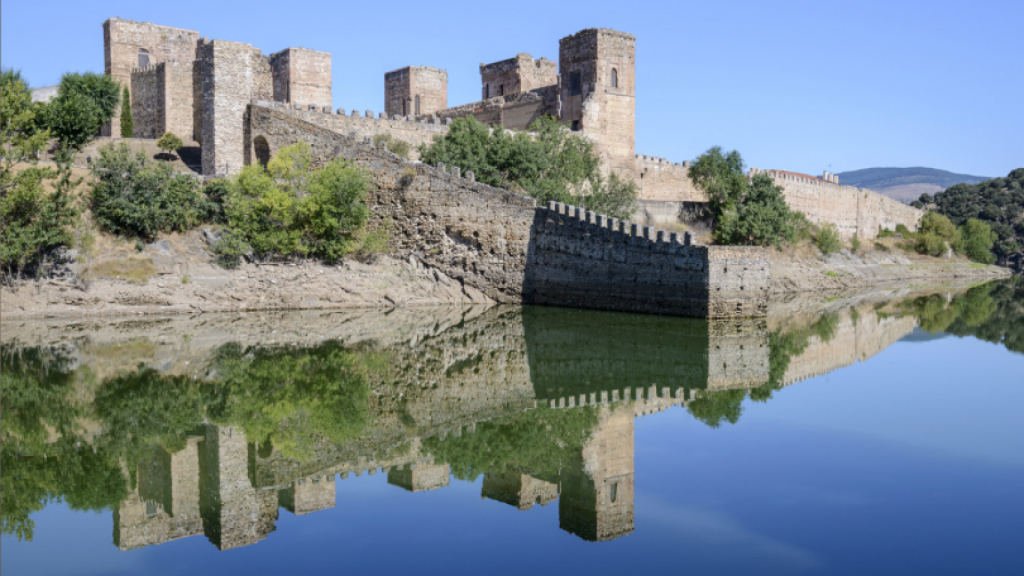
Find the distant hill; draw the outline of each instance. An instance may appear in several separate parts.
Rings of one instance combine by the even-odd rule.
[[[919,198],[922,193],[934,194],[959,183],[974,184],[990,179],[988,177],[959,174],[937,169],[921,167],[909,168],[872,168],[850,171],[837,174],[841,184],[870,189],[903,202],[909,202]]]

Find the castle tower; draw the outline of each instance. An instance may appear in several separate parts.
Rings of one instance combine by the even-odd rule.
[[[331,54],[304,48],[288,48],[270,56],[270,62],[273,74],[273,97],[275,101],[307,105],[314,105],[321,109],[332,107],[332,99]]]
[[[390,469],[388,473],[387,482],[411,492],[427,491],[447,487],[450,482],[450,469],[448,464],[439,464],[435,465],[419,463]]]
[[[559,63],[561,87],[561,120],[572,129],[584,132],[595,138],[602,161],[615,173],[631,180],[635,179],[635,37],[629,34],[608,29],[587,29],[560,40]]]
[[[482,100],[490,98],[527,92],[544,87],[557,85],[558,79],[557,63],[553,62],[543,57],[535,61],[531,55],[521,52],[517,57],[490,64],[480,64],[480,70],[482,85]]]
[[[385,73],[385,111],[388,117],[416,115],[429,115],[447,108],[447,74],[445,70],[429,67],[410,66]]]
[[[196,51],[200,32],[116,18],[111,18],[103,23],[105,73],[110,76],[131,92],[131,76],[133,68],[143,68],[165,62],[177,62],[181,64],[190,64],[196,57]],[[120,136],[120,107],[115,111],[110,123],[101,129],[104,136]],[[192,134],[178,134],[189,138]]]
[[[580,452],[572,457],[560,475],[561,495],[559,502],[559,519],[561,528],[588,541],[607,541],[629,534],[634,530],[634,418],[631,410],[606,405],[601,408],[599,424]]]
[[[508,470],[501,472],[491,471],[484,474],[481,493],[482,497],[501,502],[514,506],[520,510],[529,510],[536,504],[545,505],[558,499],[558,488],[556,484],[535,478],[515,470]]]

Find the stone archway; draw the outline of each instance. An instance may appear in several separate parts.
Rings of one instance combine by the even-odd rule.
[[[268,163],[271,157],[271,152],[269,144],[265,137],[261,136],[257,136],[253,141],[253,146],[256,159],[260,166],[266,169]]]

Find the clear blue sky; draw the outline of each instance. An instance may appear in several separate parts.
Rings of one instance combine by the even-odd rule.
[[[55,84],[63,71],[103,71],[102,22],[112,16],[198,30],[204,36],[253,44],[268,54],[293,45],[332,52],[334,107],[383,110],[383,73],[407,65],[431,65],[449,70],[449,106],[479,100],[479,63],[506,59],[521,51],[558,60],[558,39],[586,27],[609,27],[637,36],[637,152],[678,161],[692,158],[714,144],[740,151],[751,166],[815,173],[887,166],[925,166],[984,176],[1002,176],[1024,164],[1024,4],[1019,0],[803,2],[532,2],[367,2],[180,0],[172,2],[104,0],[51,1],[4,0],[0,33],[3,67],[20,68],[34,87]]]

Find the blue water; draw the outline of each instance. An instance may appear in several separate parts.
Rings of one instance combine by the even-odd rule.
[[[560,528],[559,500],[525,510],[482,496],[483,475],[471,481],[452,476],[448,487],[413,493],[388,483],[386,473],[336,478],[335,505],[300,517],[281,508],[273,531],[259,542],[222,552],[201,534],[124,552],[112,543],[115,522],[113,510],[75,511],[57,501],[30,515],[35,524],[31,542],[3,535],[3,574],[209,574],[386,573],[467,574],[686,572],[704,574],[1023,574],[1024,558],[1018,550],[1024,533],[1024,354],[970,336],[898,340],[868,359],[775,390],[767,403],[744,399],[738,421],[711,428],[680,405],[633,419],[634,525],[632,532],[608,541],[591,542]],[[479,433],[493,423],[482,422],[453,443]],[[701,330],[682,322],[658,330]],[[588,312],[586,319],[600,324],[607,316]]]

